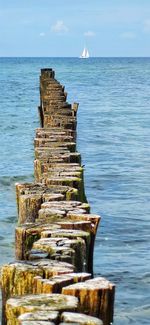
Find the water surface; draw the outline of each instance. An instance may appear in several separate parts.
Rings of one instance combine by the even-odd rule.
[[[15,182],[33,181],[33,162],[34,156],[33,147],[34,131],[39,125],[37,106],[39,102],[39,79],[40,69],[44,67],[52,67],[56,72],[56,78],[66,86],[69,102],[76,101],[80,103],[78,115],[78,149],[82,155],[82,162],[85,166],[85,183],[87,196],[93,212],[101,215],[102,219],[97,236],[94,259],[94,265],[95,275],[105,276],[116,284],[115,317],[114,325],[126,325],[130,324],[141,325],[149,324],[150,314],[150,297],[149,293],[150,275],[150,261],[149,250],[150,246],[149,229],[149,220],[150,202],[149,198],[150,178],[150,147],[149,143],[150,135],[150,59],[118,58],[98,58],[86,60],[59,58],[0,58],[0,102],[1,106],[0,113],[0,137],[1,141],[0,152],[0,252],[1,256],[0,265],[14,260],[14,231],[17,220],[17,214],[15,196]]]

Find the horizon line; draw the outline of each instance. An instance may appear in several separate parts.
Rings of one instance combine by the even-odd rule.
[[[79,59],[81,58],[77,56],[0,56],[0,59],[5,58],[45,58],[52,59],[50,58],[54,59],[53,58],[57,59],[58,57],[58,59],[63,58],[70,59],[68,58],[72,59],[72,58],[76,59],[80,58]],[[99,58],[150,58],[150,56],[92,56],[86,59],[86,61],[90,59]]]

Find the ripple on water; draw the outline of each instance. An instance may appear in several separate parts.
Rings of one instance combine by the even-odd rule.
[[[23,175],[19,175],[17,176],[4,176],[0,177],[0,185],[1,189],[3,187],[8,187],[15,184],[15,183],[20,182],[24,182],[28,181],[28,178],[30,181],[33,175],[27,175],[29,176]]]

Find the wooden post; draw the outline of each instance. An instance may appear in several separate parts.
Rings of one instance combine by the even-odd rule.
[[[28,325],[29,325],[33,323],[31,322],[34,322],[34,325],[39,324],[39,322],[43,322],[47,325],[52,323],[53,324],[59,324],[60,312],[58,311],[34,311],[36,312],[25,313],[19,316],[18,321],[19,323],[17,324],[22,325],[27,325],[25,322],[28,322]]]
[[[84,325],[103,325],[103,322],[100,320],[94,317],[88,316],[84,314],[79,313],[67,312],[63,312],[61,316],[61,320],[66,323],[70,323],[69,324],[72,322],[72,323],[76,323]]]
[[[18,317],[24,313],[26,312],[43,311],[47,312],[52,311],[76,311],[78,307],[78,300],[76,297],[68,296],[60,294],[45,294],[40,295],[30,295],[22,297],[11,298],[7,300],[6,307],[6,315],[7,325],[17,325],[18,323]]]
[[[34,277],[38,276],[46,278],[50,278],[52,276],[60,274],[72,273],[74,270],[74,266],[67,263],[63,263],[58,261],[53,261],[46,259],[47,260],[37,260],[30,262],[17,262],[11,263],[2,267],[1,274],[1,279],[2,299],[3,305],[2,324],[6,322],[5,315],[5,307],[7,299],[14,296],[23,295],[33,293],[34,287]]]
[[[70,239],[63,237],[59,237],[53,238],[55,237],[51,238],[42,238],[34,243],[33,246],[33,250],[48,252],[49,254],[49,258],[55,260],[68,262],[75,266],[76,271],[79,272],[85,272],[89,269],[88,268],[87,262],[88,263],[87,257],[86,246],[85,241],[81,238],[74,239]],[[30,258],[30,252],[29,254],[29,260]],[[32,251],[31,249],[31,253],[32,255]]]
[[[28,253],[32,248],[34,242],[41,238],[41,234],[42,232],[48,230],[50,231],[62,228],[58,225],[53,224],[33,223],[26,223],[17,227],[16,226],[15,235],[15,241],[16,255],[16,259],[19,260],[26,260],[28,256]]]
[[[53,324],[69,324],[90,325],[103,325],[102,321],[94,317],[88,316],[84,314],[71,312],[65,312],[61,313],[61,311],[48,311],[50,312],[36,311],[38,312],[27,313],[20,315],[18,319],[20,325],[40,324],[44,325]]]
[[[42,277],[38,276],[37,275],[34,279],[34,287],[35,289],[33,293],[35,294],[39,294],[43,293],[47,294],[48,293],[61,293],[63,287],[76,283],[85,281],[91,278],[91,274],[87,273],[69,273],[71,274],[67,274],[54,276],[49,279],[43,279]]]
[[[94,316],[99,318],[103,321],[104,325],[110,325],[113,321],[114,300],[115,288],[114,284],[105,279],[105,278],[100,277],[90,280],[84,282],[71,285],[62,289],[62,293],[67,295],[72,295],[78,297],[80,302],[79,311],[84,312],[89,315]]]

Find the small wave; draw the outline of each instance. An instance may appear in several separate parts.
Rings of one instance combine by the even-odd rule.
[[[104,275],[103,273],[97,273],[97,272],[94,274],[95,276],[96,277],[102,276],[105,277],[107,276],[107,278],[112,279],[110,280],[116,283],[120,283],[119,282],[123,281],[124,278],[129,278],[129,277],[131,273],[128,271],[119,271],[115,273],[113,273],[113,274],[105,271]]]
[[[9,216],[11,217],[7,217],[5,220],[5,223],[16,224],[17,220],[17,216]]]
[[[141,279],[144,284],[149,285],[150,283],[150,273],[145,273],[142,277]]]
[[[30,178],[30,181],[33,177],[33,175],[21,175],[17,176],[4,176],[0,177],[0,188],[1,186],[4,187],[8,187],[17,182],[24,182],[29,180]]]

